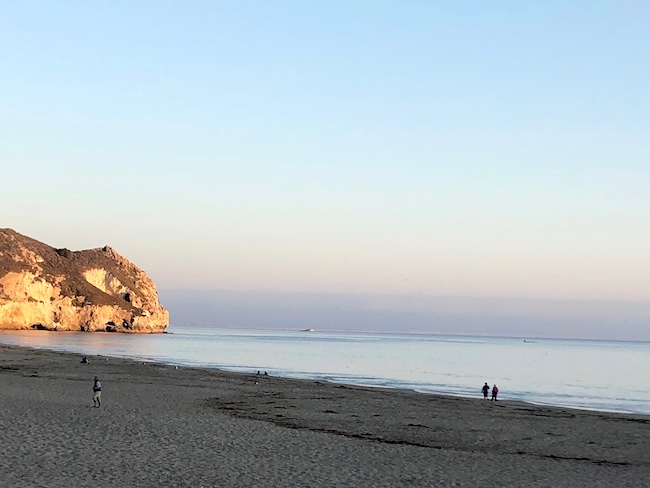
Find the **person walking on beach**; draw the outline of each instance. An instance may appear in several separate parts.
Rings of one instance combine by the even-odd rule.
[[[487,381],[482,388],[483,395],[485,400],[489,399],[488,398],[488,393],[490,388],[489,387]]]
[[[93,392],[93,408],[100,408],[101,404],[101,384],[97,375],[94,377]]]
[[[491,401],[497,401],[497,395],[499,390],[498,389],[497,385],[495,384],[492,389],[492,396]]]

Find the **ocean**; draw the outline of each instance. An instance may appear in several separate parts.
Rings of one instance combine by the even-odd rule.
[[[236,329],[184,326],[168,328],[169,333],[151,335],[102,333],[27,331],[0,331],[0,343],[5,344],[72,352],[82,355],[116,356],[186,366],[203,367],[250,373],[260,371],[275,376],[310,379],[342,383],[480,398],[482,384],[499,386],[499,399],[522,401],[535,404],[650,415],[650,382],[647,377],[650,366],[650,342],[632,342],[449,336],[405,334]]]

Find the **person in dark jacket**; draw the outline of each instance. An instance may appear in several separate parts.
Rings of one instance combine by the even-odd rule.
[[[487,382],[486,382],[482,388],[483,395],[485,400],[489,399],[488,398],[488,393],[490,389]]]
[[[101,384],[97,375],[94,377],[93,392],[93,408],[100,408],[101,404]]]

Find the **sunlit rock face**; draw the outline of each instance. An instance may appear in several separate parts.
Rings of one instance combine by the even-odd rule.
[[[49,330],[151,333],[164,331],[169,321],[169,313],[160,305],[155,285],[142,270],[107,246],[100,248],[72,252],[66,249],[57,249],[8,229],[0,229],[0,329],[42,329]]]

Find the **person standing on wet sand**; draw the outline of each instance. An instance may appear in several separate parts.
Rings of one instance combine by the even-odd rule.
[[[483,395],[485,400],[489,399],[488,398],[488,393],[490,388],[489,387],[487,381],[482,388]]]
[[[492,389],[492,396],[491,401],[497,401],[497,395],[499,390],[498,389],[497,385],[495,384]]]
[[[93,394],[93,408],[100,408],[101,404],[101,384],[97,375],[94,377]]]

